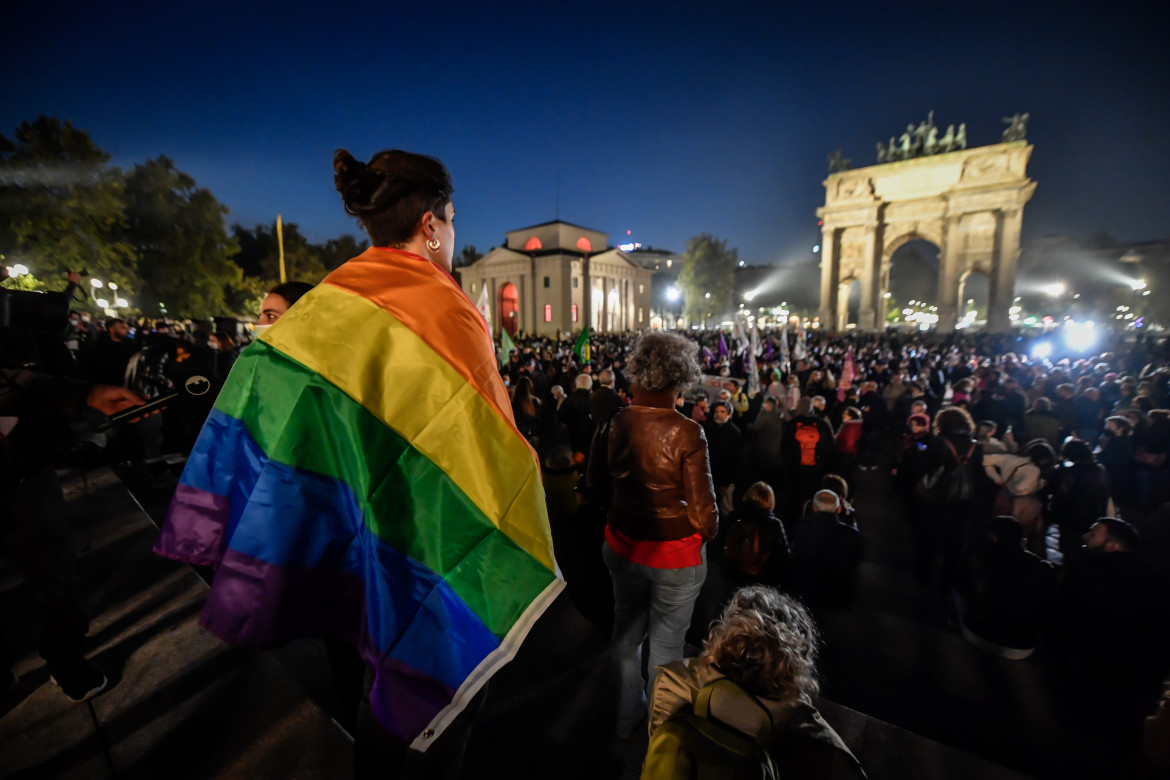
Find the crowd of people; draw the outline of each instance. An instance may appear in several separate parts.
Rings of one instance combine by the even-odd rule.
[[[1050,361],[1030,355],[1027,344],[1014,337],[836,336],[767,332],[754,357],[719,348],[723,334],[688,333],[685,343],[697,373],[657,389],[674,389],[669,398],[646,391],[645,344],[629,333],[593,336],[589,361],[572,339],[522,338],[501,363],[521,429],[544,458],[550,493],[576,490],[576,502],[550,500],[550,520],[562,569],[581,611],[613,626],[614,646],[626,684],[618,731],[632,730],[653,695],[654,674],[643,680],[632,654],[648,638],[651,669],[683,655],[683,635],[700,646],[705,626],[684,629],[695,599],[679,591],[677,570],[692,572],[686,593],[717,572],[729,598],[741,586],[773,586],[814,610],[847,608],[852,604],[866,509],[852,494],[856,480],[891,491],[914,544],[914,579],[938,607],[937,618],[981,650],[1009,659],[1026,659],[1042,646],[1056,669],[1114,683],[1158,686],[1170,664],[1170,635],[1162,619],[1170,597],[1170,352],[1144,337],[1096,355]],[[669,489],[685,473],[630,456],[659,442],[693,441],[701,429],[710,471],[710,501],[701,491]],[[651,543],[671,542],[666,567],[676,590],[664,597]]]

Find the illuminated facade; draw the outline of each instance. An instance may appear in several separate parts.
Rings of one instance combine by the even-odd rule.
[[[473,302],[479,302],[486,287],[493,332],[498,335],[501,325],[514,333],[550,335],[580,330],[587,322],[594,331],[640,330],[649,327],[653,269],[641,265],[620,249],[606,247],[610,235],[559,220],[507,232],[505,246],[495,248],[473,265],[460,269],[461,285]]]

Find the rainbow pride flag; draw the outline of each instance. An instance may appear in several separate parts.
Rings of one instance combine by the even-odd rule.
[[[164,556],[217,569],[200,622],[225,642],[264,648],[304,635],[351,640],[376,675],[370,701],[374,714],[391,733],[424,751],[495,671],[512,658],[531,626],[564,585],[556,573],[538,458],[516,428],[484,319],[452,277],[425,259],[400,251],[372,247],[331,274],[240,355],[188,460],[154,551]]]

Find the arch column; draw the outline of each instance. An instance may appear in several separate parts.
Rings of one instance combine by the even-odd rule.
[[[838,332],[844,332],[848,324],[849,314],[849,298],[852,285],[852,279],[848,284],[838,282],[836,299],[836,319],[834,323],[834,329]]]
[[[941,262],[938,293],[938,317],[937,330],[942,333],[948,333],[954,330],[957,324],[959,274],[962,254],[959,230],[961,216],[952,216],[947,218],[944,224],[943,245],[940,252]]]
[[[880,321],[877,315],[880,286],[880,254],[877,250],[877,225],[872,225],[865,228],[865,240],[863,252],[863,273],[860,281],[861,287],[861,298],[857,326],[859,330],[872,332],[880,329]]]
[[[823,328],[836,328],[838,304],[839,245],[841,229],[825,225],[822,233],[820,306],[817,315]]]
[[[993,333],[1002,333],[1011,331],[1011,323],[1009,310],[1013,303],[1014,285],[1020,248],[1020,234],[1022,226],[1022,210],[1017,208],[996,213],[996,240],[989,284],[987,331]]]

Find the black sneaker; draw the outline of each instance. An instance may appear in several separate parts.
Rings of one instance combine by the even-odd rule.
[[[83,702],[98,695],[108,687],[108,678],[97,669],[83,660],[60,665],[53,669],[53,674],[50,679],[55,684],[63,691],[68,698],[75,702]]]

